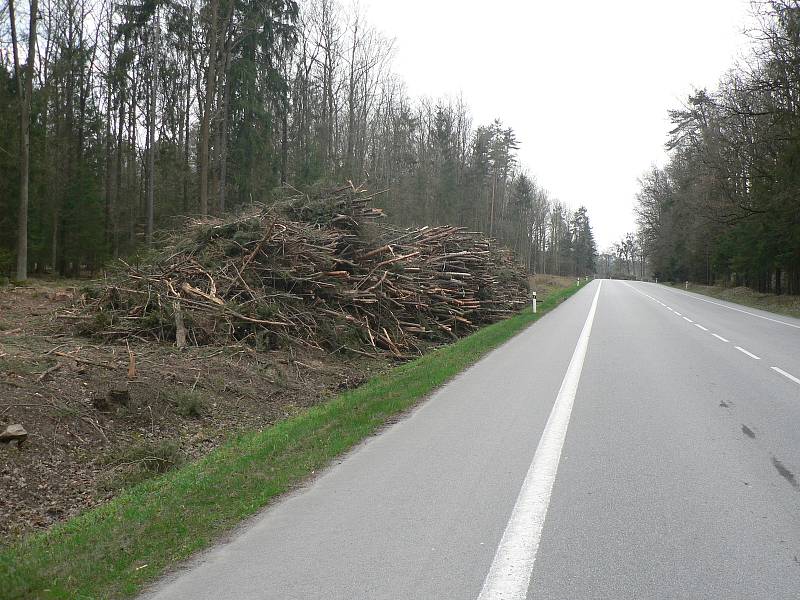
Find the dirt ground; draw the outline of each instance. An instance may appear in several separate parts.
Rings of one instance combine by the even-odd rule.
[[[262,428],[348,388],[389,367],[388,361],[361,357],[355,358],[304,350],[301,355],[288,349],[258,353],[244,346],[178,349],[173,346],[142,341],[110,344],[72,334],[68,310],[80,296],[80,282],[56,283],[38,282],[25,287],[0,287],[0,433],[10,424],[21,424],[29,434],[24,444],[0,444],[0,544],[9,543],[22,534],[47,527],[110,498],[129,485],[210,451],[238,432]]]

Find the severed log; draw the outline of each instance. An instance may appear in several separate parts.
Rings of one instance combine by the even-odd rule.
[[[187,331],[184,322],[180,301],[175,301],[173,304],[173,308],[175,317],[176,333],[176,345],[180,350],[186,346]]]

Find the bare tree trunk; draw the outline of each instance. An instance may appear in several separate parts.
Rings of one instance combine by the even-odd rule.
[[[158,9],[156,9],[152,44],[152,76],[149,107],[148,124],[149,129],[148,136],[149,140],[148,157],[148,174],[146,200],[146,243],[149,247],[152,243],[154,224],[154,196],[155,180],[156,126],[156,114],[159,79],[159,58],[160,24]]]
[[[222,214],[226,211],[226,187],[228,139],[228,128],[231,85],[230,78],[230,46],[226,48],[224,68],[223,101],[221,115],[219,143],[219,213]]]
[[[193,52],[192,51],[193,45],[189,42],[187,50],[187,54],[185,67],[186,71],[186,93],[185,112],[184,116],[185,120],[184,128],[185,132],[184,139],[183,192],[183,210],[184,214],[189,214],[189,175],[190,171],[189,160],[190,119],[191,111],[192,69]],[[190,34],[193,30],[194,8],[189,11],[189,28]]]
[[[29,185],[30,155],[30,117],[32,97],[33,73],[35,60],[36,40],[36,30],[38,14],[38,0],[31,0],[30,11],[28,49],[23,90],[22,71],[20,65],[14,0],[9,0],[9,4],[15,76],[17,80],[17,89],[20,106],[19,122],[20,126],[20,152],[19,163],[20,177],[18,227],[17,260],[16,276],[17,280],[27,280],[27,274]]]
[[[114,35],[112,22],[115,4],[112,0],[109,7],[107,27],[108,39],[108,62],[106,78],[106,110],[105,137],[106,141],[105,154],[105,209],[104,218],[106,251],[113,250],[113,242],[115,226],[114,221],[115,213],[112,177],[113,136],[112,129],[112,74],[111,65],[113,61]]]
[[[129,214],[128,231],[128,244],[132,249],[136,244],[136,232],[139,216],[138,208],[136,135],[137,113],[137,103],[139,78],[135,73],[130,91],[129,115],[127,121],[127,145],[128,149],[126,181],[126,188],[128,199]]]
[[[126,107],[126,93],[127,87],[124,78],[120,83],[118,99],[118,117],[116,139],[116,168],[115,195],[117,208],[121,207],[122,203],[122,179],[123,155]],[[119,224],[116,216],[114,216],[114,227],[112,239],[112,254],[115,259],[119,255]],[[129,45],[129,40],[126,35],[123,52],[127,52]]]
[[[289,95],[290,91],[287,85],[282,96],[281,107],[281,151],[280,174],[280,184],[284,186],[287,182],[288,156],[288,114],[290,107]],[[285,61],[285,68],[284,75],[287,82],[289,81],[289,76],[288,69],[289,61]]]
[[[354,178],[355,132],[356,123],[355,106],[356,84],[356,56],[359,43],[358,36],[359,22],[357,17],[353,27],[348,86],[348,125],[346,155],[346,177]]]
[[[494,221],[495,205],[495,196],[497,179],[496,175],[493,175],[492,184],[491,202],[490,211],[489,237],[493,236]]]
[[[209,177],[209,160],[210,124],[213,112],[213,102],[216,80],[216,63],[218,28],[218,20],[219,0],[210,0],[208,59],[205,86],[205,96],[202,109],[200,128],[200,137],[199,160],[200,214],[208,215],[209,201],[208,191]]]

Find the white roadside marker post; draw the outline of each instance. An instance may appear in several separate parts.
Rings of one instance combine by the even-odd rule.
[[[533,314],[537,314],[537,294],[534,290],[532,293],[532,310]]]
[[[685,290],[688,290],[688,281],[689,280],[685,281]]]

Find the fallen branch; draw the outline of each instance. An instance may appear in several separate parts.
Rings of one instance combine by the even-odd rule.
[[[41,382],[49,375],[61,368],[62,364],[58,363],[42,372],[37,378],[37,382]]]
[[[53,352],[54,355],[74,360],[75,362],[105,368],[111,370],[116,370],[116,366],[111,364],[94,361],[80,358],[70,354],[61,352]]]

